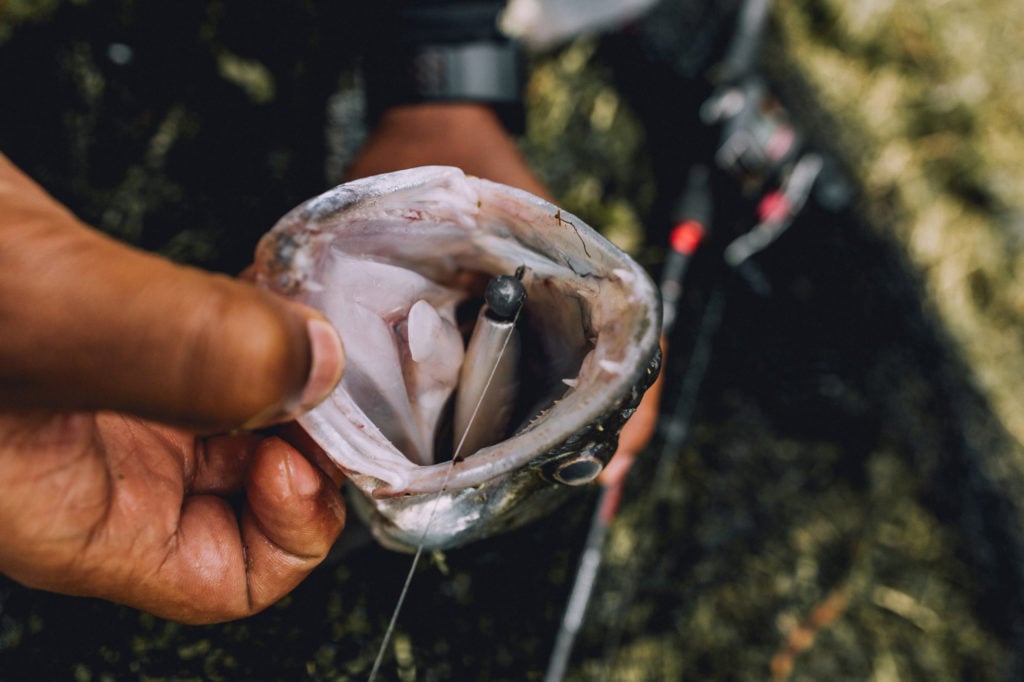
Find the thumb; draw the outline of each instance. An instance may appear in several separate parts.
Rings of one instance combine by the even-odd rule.
[[[207,431],[260,426],[292,416],[327,396],[339,379],[345,362],[340,340],[328,322],[316,312],[239,281],[178,265],[123,245],[83,225],[0,154],[0,340],[0,409],[115,410]]]

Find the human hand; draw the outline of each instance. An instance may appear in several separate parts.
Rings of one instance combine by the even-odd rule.
[[[345,361],[337,334],[317,313],[237,281],[179,266],[123,246],[85,227],[0,155],[0,354],[0,572],[31,587],[113,600],[184,622],[212,622],[254,614],[291,590],[325,555],[344,524],[344,509],[336,484],[281,438],[247,434],[204,438],[194,435],[257,427],[284,420],[327,396],[339,379]]]
[[[627,422],[620,433],[617,449],[609,463],[598,477],[598,481],[605,486],[622,485],[627,474],[635,458],[647,445],[653,436],[658,422],[664,374],[660,371],[658,376],[645,393],[636,411]],[[660,343],[663,368],[667,350],[667,340],[662,336]]]
[[[514,142],[490,108],[481,104],[447,103],[443,104],[419,104],[396,107],[386,111],[347,173],[350,179],[417,166],[438,164],[455,166],[470,174],[519,188],[551,201],[550,193],[532,172]],[[660,376],[648,390],[632,418],[628,421],[620,435],[617,451],[599,478],[602,484],[608,485],[622,480],[636,455],[644,448],[653,435],[658,417],[662,382]]]

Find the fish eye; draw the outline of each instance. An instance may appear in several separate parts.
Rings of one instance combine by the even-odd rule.
[[[561,464],[553,473],[552,477],[559,483],[570,486],[576,486],[585,484],[594,480],[604,468],[604,464],[599,460],[589,455],[584,455]]]

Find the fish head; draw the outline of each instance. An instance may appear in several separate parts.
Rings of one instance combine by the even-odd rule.
[[[309,200],[283,217],[256,247],[256,283],[323,312],[339,331],[346,349],[346,374],[332,395],[297,420],[350,480],[350,501],[383,545],[398,549],[453,547],[516,527],[547,513],[566,498],[566,491],[594,480],[616,449],[618,433],[657,374],[659,363],[660,306],[655,287],[641,267],[578,218],[531,194],[443,167],[422,167],[355,180]],[[499,356],[482,361],[466,349],[489,281],[517,272],[527,296],[513,324],[515,338],[498,348]],[[495,381],[496,370],[484,371],[498,402],[476,402],[472,418],[492,425],[490,437],[469,446],[454,430],[453,407],[471,364],[498,365],[514,355],[510,377]]]

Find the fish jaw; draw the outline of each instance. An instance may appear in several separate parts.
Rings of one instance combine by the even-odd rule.
[[[346,377],[332,396],[297,421],[349,477],[360,499],[355,505],[369,517],[377,537],[390,546],[448,547],[484,537],[536,518],[565,496],[565,484],[582,482],[557,475],[572,462],[589,462],[594,477],[614,451],[619,430],[651,381],[658,351],[659,309],[655,286],[639,266],[577,218],[530,194],[442,167],[425,167],[363,179],[331,190],[289,212],[259,243],[256,260],[257,283],[323,311],[339,330],[349,352]],[[537,366],[525,384],[535,387],[537,404],[521,411],[514,433],[451,464],[451,452],[433,453],[432,424],[461,363],[461,347],[451,342],[457,306],[474,296],[472,282],[511,272],[524,265],[527,294],[522,323],[530,342],[524,357]],[[437,358],[423,350],[421,341],[401,336],[412,326],[447,339]],[[413,357],[433,357],[428,366],[415,368]],[[421,408],[432,390],[432,417]],[[410,325],[410,317],[427,321]]]
[[[459,488],[453,487],[427,493],[393,492],[385,497],[378,488],[376,497],[363,494],[363,488],[355,481],[349,499],[359,516],[367,522],[375,538],[383,547],[410,554],[418,549],[447,549],[461,546],[514,529],[547,516],[572,497],[570,491],[581,489],[577,482],[565,477],[564,472],[582,463],[607,463],[615,451],[618,435],[660,370],[661,356],[659,349],[651,359],[642,378],[602,420],[570,435],[562,442],[525,465],[506,474],[493,476],[481,484]],[[454,474],[471,460],[464,460],[448,464]]]

